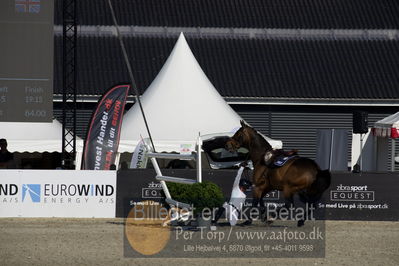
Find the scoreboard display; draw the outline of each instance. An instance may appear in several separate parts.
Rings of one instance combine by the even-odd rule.
[[[53,61],[54,45],[53,32],[54,0],[0,0],[0,121],[25,122],[51,122],[53,115]]]

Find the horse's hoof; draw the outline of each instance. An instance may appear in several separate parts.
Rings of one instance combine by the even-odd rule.
[[[260,218],[262,222],[266,222],[267,220],[267,216],[264,212],[263,214],[261,214]]]
[[[265,216],[265,221],[273,221],[277,220],[277,216],[273,214],[269,216]]]
[[[252,224],[252,220],[247,220],[241,224],[244,226],[247,226]]]
[[[297,222],[297,226],[300,227],[304,226],[305,222],[304,220],[300,220]]]
[[[267,220],[266,219],[265,224],[269,226],[273,224],[274,221],[272,220]]]

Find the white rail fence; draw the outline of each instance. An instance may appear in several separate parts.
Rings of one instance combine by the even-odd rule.
[[[202,138],[199,136],[197,140],[196,147],[196,151],[194,151],[190,154],[174,154],[160,153],[150,152],[146,154],[151,160],[153,166],[156,172],[156,180],[160,181],[163,190],[166,198],[165,200],[169,205],[174,207],[179,208],[191,209],[192,206],[186,203],[179,202],[173,199],[172,198],[168,188],[166,182],[170,182],[186,184],[193,184],[202,182],[202,166],[201,162],[202,160],[201,156],[202,146]],[[168,176],[164,176],[157,162],[157,158],[164,159],[172,159],[187,160],[191,160],[196,162],[196,179],[189,179],[180,177]],[[148,151],[153,149],[147,145]]]

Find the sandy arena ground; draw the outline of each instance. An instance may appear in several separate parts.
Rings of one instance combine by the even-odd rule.
[[[124,219],[64,219],[54,218],[50,219],[2,218],[0,222],[0,265],[170,265],[199,265],[203,266],[210,265],[283,265],[399,265],[399,222],[369,222],[347,221],[326,221],[326,258],[297,258],[293,259],[283,258],[251,259],[245,258],[223,259],[182,259],[124,258],[123,252]]]

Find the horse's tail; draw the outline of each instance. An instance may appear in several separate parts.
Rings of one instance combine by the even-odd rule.
[[[320,191],[323,192],[328,189],[331,183],[331,174],[329,170],[327,169],[325,170],[319,170],[317,174],[315,182],[311,185],[316,187],[314,188],[318,190],[316,191]]]
[[[331,174],[329,170],[318,170],[315,181],[313,182],[307,192],[306,199],[307,197],[307,202],[315,202],[319,201],[322,196],[323,192],[327,190],[329,187],[331,183]]]

